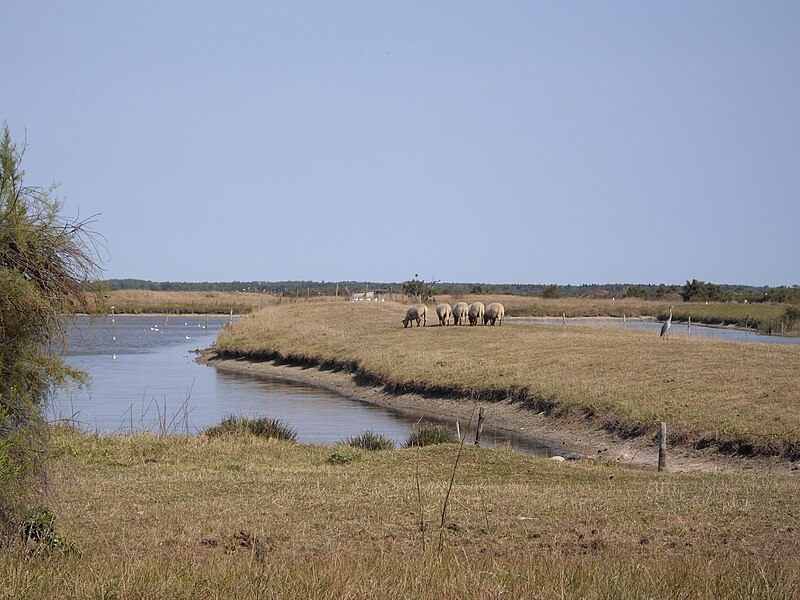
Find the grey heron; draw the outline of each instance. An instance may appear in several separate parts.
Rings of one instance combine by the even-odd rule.
[[[668,340],[668,332],[671,326],[672,319],[674,306],[669,306],[669,314],[668,319],[662,326],[660,333],[660,337],[666,336]]]

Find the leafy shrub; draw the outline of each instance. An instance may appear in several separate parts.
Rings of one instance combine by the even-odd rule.
[[[218,424],[209,427],[202,432],[209,437],[216,437],[224,435],[230,435],[251,434],[260,437],[279,439],[295,442],[298,432],[278,419],[270,419],[266,417],[252,418],[229,416]]]
[[[455,430],[445,425],[421,424],[414,431],[410,433],[405,445],[407,447],[420,447],[434,444],[455,443],[459,443]]]
[[[342,442],[349,446],[359,448],[365,450],[376,450],[395,449],[395,442],[390,438],[382,434],[377,434],[371,431],[367,431],[359,435],[348,438]]]
[[[328,457],[327,462],[331,464],[345,464],[350,463],[354,459],[353,455],[347,452],[339,451],[335,451]]]

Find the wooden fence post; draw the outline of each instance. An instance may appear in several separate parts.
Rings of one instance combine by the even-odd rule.
[[[476,432],[475,442],[475,446],[480,446],[480,443],[485,414],[485,410],[482,405],[479,410]]]
[[[666,423],[661,421],[660,426],[659,443],[658,466],[658,472],[665,471],[667,467],[667,452],[666,441],[667,437],[666,430]]]

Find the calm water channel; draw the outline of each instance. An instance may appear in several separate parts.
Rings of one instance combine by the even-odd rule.
[[[194,434],[230,415],[279,418],[298,431],[298,442],[312,444],[334,444],[347,437],[369,430],[389,436],[401,445],[419,419],[419,415],[398,413],[364,403],[311,386],[218,371],[212,367],[197,364],[191,350],[210,346],[229,318],[203,318],[135,316],[118,316],[94,319],[80,317],[69,329],[66,362],[91,375],[90,388],[59,391],[50,410],[50,419],[68,419],[88,430],[110,433],[146,430],[158,432]],[[525,452],[547,454],[564,453],[566,449],[534,444],[493,432],[484,432],[486,446],[508,445]]]
[[[773,344],[800,344],[800,337],[788,337],[761,335],[755,331],[716,327],[703,326],[692,324],[691,328],[685,323],[677,323],[673,321],[669,332],[671,336],[687,336],[739,342],[751,342]],[[650,331],[658,336],[663,323],[655,321],[641,321],[637,318],[629,318],[624,323],[622,319],[611,319],[595,318],[591,319],[573,318],[567,318],[563,324],[567,326],[580,326],[611,327]],[[527,325],[562,325],[562,318],[542,317],[531,318],[525,317],[515,317],[507,320],[508,323]]]

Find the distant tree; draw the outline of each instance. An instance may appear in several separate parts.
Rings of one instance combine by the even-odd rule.
[[[434,294],[435,293],[434,286],[439,282],[436,280],[427,283],[419,279],[417,274],[414,279],[404,282],[401,288],[403,293],[406,295],[415,297],[419,302],[426,303],[433,301],[435,301]]]
[[[556,284],[552,284],[545,286],[542,292],[542,298],[548,298],[553,299],[561,297],[561,292],[559,286]]]
[[[770,302],[792,303],[796,303],[800,302],[800,291],[797,287],[789,288],[785,286],[781,286],[768,290],[765,294],[764,299]]]
[[[83,380],[83,375],[65,364],[58,355],[65,343],[66,317],[78,311],[91,312],[94,299],[84,294],[95,277],[100,269],[94,259],[96,238],[88,229],[91,220],[71,221],[61,218],[62,203],[54,196],[55,186],[44,189],[24,184],[24,172],[20,167],[25,148],[19,149],[11,138],[8,125],[4,122],[0,136],[0,533],[7,536],[16,531],[36,500],[35,484],[40,475],[44,452],[44,408],[52,387],[73,380]]]
[[[648,291],[644,286],[640,285],[630,285],[625,292],[625,297],[644,298],[648,298]]]
[[[482,284],[474,284],[471,288],[469,293],[472,294],[483,294],[487,293],[487,292],[485,288]]]
[[[727,299],[727,294],[723,288],[719,285],[711,283],[707,283],[693,278],[691,282],[687,281],[683,287],[681,293],[683,299],[688,302],[711,301],[723,301]]]

